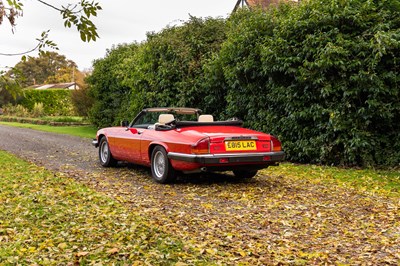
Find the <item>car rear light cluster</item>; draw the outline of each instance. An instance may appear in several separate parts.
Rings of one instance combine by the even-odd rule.
[[[280,151],[282,150],[280,141],[276,138],[272,136],[271,137],[271,151],[275,152]]]
[[[192,145],[191,152],[194,154],[208,154],[210,149],[210,143],[209,138],[205,138],[201,140],[200,140],[194,145]]]

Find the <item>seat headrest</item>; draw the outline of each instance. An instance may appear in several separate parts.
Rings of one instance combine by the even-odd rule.
[[[174,115],[172,114],[160,114],[159,116],[158,123],[162,125],[166,125],[165,124],[174,120],[175,120]]]
[[[214,119],[212,115],[204,114],[205,115],[200,115],[198,119],[198,122],[214,122]]]

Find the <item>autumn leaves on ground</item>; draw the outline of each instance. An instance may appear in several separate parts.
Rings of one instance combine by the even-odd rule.
[[[252,180],[240,181],[228,175],[219,175],[183,177],[173,185],[160,185],[152,182],[146,169],[126,165],[113,169],[91,174],[67,168],[63,173],[54,173],[17,159],[6,152],[1,152],[0,169],[0,265],[18,264],[25,265],[85,264],[108,265],[112,263],[123,265],[294,265],[322,264],[335,265],[398,265],[400,258],[400,229],[399,172],[394,171],[350,170],[312,166],[298,166],[287,164],[265,170]]]

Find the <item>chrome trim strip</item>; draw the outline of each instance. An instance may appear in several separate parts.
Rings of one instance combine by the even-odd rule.
[[[254,136],[247,136],[243,135],[239,135],[237,136],[225,137],[224,140],[227,141],[239,141],[254,140],[258,140],[258,137]]]
[[[207,163],[211,163],[211,160],[217,160],[221,158],[230,158],[234,159],[247,158],[247,159],[252,158],[256,161],[265,162],[272,162],[279,161],[283,160],[285,154],[282,150],[278,152],[271,152],[249,153],[235,153],[213,154],[187,154],[183,153],[169,152],[167,156],[170,159],[182,161],[192,162]],[[268,161],[263,161],[258,158],[265,156],[270,156],[272,160]]]

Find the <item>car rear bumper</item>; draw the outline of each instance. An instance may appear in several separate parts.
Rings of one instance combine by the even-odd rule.
[[[285,155],[283,151],[273,152],[251,153],[246,153],[212,154],[205,154],[199,155],[193,154],[189,154],[170,152],[168,154],[168,159],[186,162],[197,163],[205,165],[229,164],[242,163],[253,163],[266,164],[278,162],[283,160]]]

